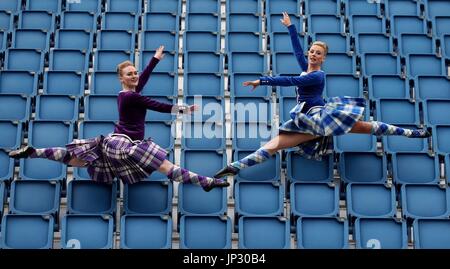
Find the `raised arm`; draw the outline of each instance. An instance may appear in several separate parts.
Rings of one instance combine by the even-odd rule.
[[[316,71],[302,76],[275,76],[277,77],[264,76],[260,77],[259,81],[259,85],[282,86],[310,86],[319,84],[323,82],[324,78],[324,73],[320,71]]]
[[[293,48],[294,54],[298,63],[300,67],[303,71],[307,71],[308,65],[307,60],[303,52],[295,25],[291,24],[291,22],[289,16],[286,12],[283,12],[283,19],[281,19],[281,23],[287,27],[291,39],[291,43]]]
[[[137,92],[141,92],[148,81],[153,70],[159,62],[164,56],[163,52],[164,48],[164,46],[160,46],[157,50],[154,56],[141,74],[139,78],[139,81],[137,86],[135,90]]]

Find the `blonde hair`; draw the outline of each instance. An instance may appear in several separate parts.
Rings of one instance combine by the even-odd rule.
[[[121,73],[123,69],[129,66],[134,66],[134,65],[131,61],[127,60],[128,61],[125,61],[117,65],[116,71],[117,71],[119,77],[123,76],[122,75],[122,73]]]
[[[324,56],[326,56],[328,52],[328,47],[326,43],[322,41],[317,41],[313,42],[311,46],[316,45],[322,47],[324,50]]]

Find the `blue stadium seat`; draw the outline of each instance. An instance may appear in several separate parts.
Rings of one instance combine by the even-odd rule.
[[[131,184],[125,184],[123,197],[125,202],[123,203],[125,214],[129,215],[142,214],[148,215],[149,214],[171,214],[172,208],[173,184],[169,181],[153,181],[146,180]]]
[[[450,111],[450,101],[448,100],[427,100],[424,104],[424,109],[423,111],[425,124],[430,125],[435,125],[450,124],[450,118],[446,116],[449,115]]]
[[[181,214],[207,215],[217,215],[225,213],[227,208],[227,188],[216,188],[209,192],[206,192],[199,186],[191,184],[180,184],[178,190],[179,200],[178,198],[179,205],[178,209]],[[226,165],[226,157],[221,153],[215,151],[197,150],[182,150],[181,157],[180,166],[194,172],[204,176],[212,176],[221,168]]]
[[[399,98],[406,99],[410,99],[410,87],[406,80],[401,77],[397,75],[373,75],[368,77],[368,83],[369,95],[370,99],[380,99],[384,98],[401,99]]]
[[[339,213],[339,192],[340,190],[339,185],[333,185],[329,183],[313,183],[293,182],[290,186],[291,212],[293,217],[304,216],[337,216]]]
[[[258,33],[242,32],[227,32],[225,40],[225,51],[230,52],[262,52],[262,35]]]
[[[165,72],[172,73],[177,72],[178,66],[178,54],[179,53],[176,52],[172,53],[166,53],[163,61],[159,62],[157,66],[155,67],[153,71],[156,72]],[[150,51],[141,51],[140,55],[139,64],[139,71],[143,71],[155,54],[154,50]],[[116,65],[123,61],[124,60],[118,60]],[[131,54],[132,57],[135,54]]]
[[[447,217],[449,216],[450,200],[448,187],[443,189],[436,184],[403,184],[401,187],[401,192],[400,199],[402,207],[403,216],[406,218],[434,218]]]
[[[40,29],[49,32],[54,31],[55,27],[55,14],[42,10],[44,11],[22,11],[18,12],[18,22],[17,29]]]
[[[302,1],[296,0],[268,0],[266,3],[266,12],[268,15],[271,14],[282,14],[282,12],[286,12],[291,15],[292,14],[301,14],[300,9],[300,2]]]
[[[141,93],[143,95],[160,96],[173,97],[178,94],[178,80],[174,73],[158,72],[153,72],[151,75],[151,82],[147,83],[144,87]],[[114,88],[120,89],[121,85],[117,84],[119,85]],[[96,84],[98,85],[101,83],[100,81]],[[104,79],[102,78],[103,81],[106,77]],[[210,81],[207,82],[210,83]]]
[[[394,217],[397,209],[396,204],[396,194],[395,187],[388,187],[384,184],[354,183],[349,183],[346,188],[346,196],[348,215],[351,217]]]
[[[289,75],[298,76],[303,71],[299,65],[295,57],[292,52],[276,52],[272,54],[272,70],[274,75]],[[234,65],[238,66],[242,65],[239,60],[236,60]],[[266,68],[263,69],[258,72],[266,72]],[[257,72],[256,70],[251,70],[251,72]],[[249,64],[250,66],[250,61]]]
[[[283,214],[283,210],[284,190],[285,186],[279,182],[236,182],[234,191],[235,199],[235,211],[238,215],[255,216],[279,216]]]
[[[237,122],[249,122],[251,123],[256,122],[260,122],[264,124],[271,124],[273,117],[271,108],[272,104],[271,100],[263,97],[236,97],[231,100],[232,104],[232,111],[234,111],[233,120]]]
[[[419,16],[420,14],[420,1],[410,0],[404,1],[406,0],[385,0],[385,16],[389,17],[393,15],[400,15]]]
[[[257,79],[264,74],[260,73],[238,73],[236,74],[230,74],[230,83],[229,87],[230,91],[230,95],[233,99],[233,97],[270,97],[272,88],[267,86],[261,86],[255,89],[256,90],[251,90],[251,87],[243,86],[243,82]]]
[[[213,97],[204,97],[200,95],[194,96],[185,96],[182,103],[189,105],[197,105],[201,108],[205,108],[201,112],[199,111],[190,115],[185,115],[183,121],[204,122],[209,122],[213,121],[224,122],[225,108],[225,102],[223,98],[219,96]]]
[[[180,14],[181,12],[181,1],[179,0],[154,0],[148,3],[147,4],[147,11],[150,12],[163,12],[167,13]]]
[[[185,52],[185,71],[191,73],[219,73],[223,71],[223,55],[217,53],[209,52]],[[197,63],[203,63],[200,65]]]
[[[88,72],[89,62],[89,56],[90,52],[77,50],[59,49],[53,49],[50,51],[49,62],[49,71],[67,71],[84,72]]]
[[[291,120],[290,113],[290,112],[297,104],[297,97],[292,96],[284,97],[283,96],[279,98],[279,106],[280,122],[283,123],[287,122],[287,121]]]
[[[44,53],[38,50],[30,49],[14,49],[10,48],[6,50],[5,56],[4,70],[25,71],[32,72],[42,72],[44,65]]]
[[[444,76],[425,76],[427,75],[422,76],[420,75],[415,78],[416,93],[416,97],[422,100],[437,99],[450,99],[450,92],[441,90],[450,87],[450,81]]]
[[[419,125],[420,118],[419,115],[419,108],[417,102],[413,103],[407,99],[376,99],[377,116],[377,120],[391,124],[412,124]]]
[[[8,32],[3,30],[1,27],[1,21],[0,23],[0,51],[1,51],[5,50],[8,46],[8,41],[9,37],[8,36]],[[1,19],[1,11],[0,13],[0,21]]]
[[[135,47],[135,36],[133,32],[121,30],[100,30],[97,34],[97,49],[102,50],[115,50],[130,51],[134,51]]]
[[[393,177],[394,181],[398,184],[415,183],[419,184],[434,183],[438,183],[440,175],[439,170],[439,160],[437,156],[432,157],[425,153],[395,153],[392,155]]]
[[[2,131],[2,138],[0,142],[0,148],[5,149],[16,149],[20,147],[22,136],[22,124],[12,121],[8,121],[0,120],[0,128]]]
[[[448,34],[448,30],[450,26],[450,17],[447,13],[447,15],[441,16],[437,16],[433,18],[432,17],[431,23],[432,21],[432,28],[433,36],[436,37],[441,38],[443,35]]]
[[[176,116],[170,113],[164,113],[156,111],[151,110],[147,110],[145,121],[164,121],[169,122],[174,120]],[[151,98],[157,101],[165,103],[174,105],[176,100],[176,99],[170,96],[148,96]]]
[[[216,0],[194,0],[196,1],[191,1],[187,2],[186,8],[186,12],[189,13],[204,13],[219,14],[220,12],[220,2]]]
[[[89,95],[84,98],[85,110],[85,119],[88,120],[112,121],[115,121],[119,119],[119,115],[117,105],[117,96],[110,96],[104,95],[106,96],[96,95]]]
[[[55,40],[55,48],[62,49],[72,49],[90,51],[93,47],[93,33],[84,30],[68,29],[62,29],[56,31]]]
[[[439,153],[446,154],[446,153],[450,153],[450,140],[447,138],[450,137],[450,125],[435,125],[437,126],[433,126],[433,138],[434,150]],[[450,174],[450,170],[448,170],[449,176]]]
[[[377,154],[369,152],[362,153],[354,152],[344,152],[339,155],[340,163],[339,170],[341,175],[341,179],[345,182],[352,183],[350,182],[369,183],[384,183],[387,178],[387,161],[385,155],[381,156],[377,156]]]
[[[36,99],[35,120],[46,120],[69,121],[74,121],[78,119],[78,112],[79,102],[78,98],[71,98],[70,96],[62,95],[39,95]]]
[[[247,13],[260,14],[261,12],[261,1],[259,0],[243,0],[245,1],[239,0],[230,0],[226,2],[226,8],[227,14],[238,13]]]
[[[60,21],[60,29],[67,29],[84,30],[90,32],[96,31],[97,27],[97,23],[95,14],[90,12],[84,11],[66,11],[62,13]]]
[[[260,15],[254,14],[227,14],[227,19],[226,17],[227,24],[226,26],[227,32],[252,32],[256,33],[261,32],[262,19]],[[195,29],[186,28],[189,30],[193,30]],[[292,17],[293,21],[295,21],[294,17],[293,19]],[[269,30],[270,32],[270,27]]]
[[[220,16],[217,15],[219,14],[203,13],[188,13],[185,20],[185,29],[188,31],[202,31],[219,32],[220,30]],[[229,29],[230,31],[233,29]]]
[[[143,4],[143,0],[106,0],[105,5],[106,3],[106,11],[121,12],[128,12],[132,13],[139,14],[141,13],[144,5]]]
[[[1,11],[0,9],[0,30],[7,31],[11,30],[14,28],[13,25],[14,15],[11,14],[6,11]]]
[[[23,71],[0,71],[0,94],[21,94],[30,96],[36,95],[38,86],[38,74],[33,72]]]
[[[235,176],[235,180],[244,181],[276,181],[280,180],[280,166],[281,158],[278,153],[273,156],[268,160],[262,163],[242,170]],[[239,160],[254,152],[254,150],[234,150],[234,161]]]
[[[288,97],[296,97],[296,87],[294,86],[277,86],[276,88],[276,92],[277,96]]]
[[[4,181],[0,180],[0,217],[3,217],[3,213],[4,205],[6,204],[4,204],[7,198],[7,194],[8,192],[7,187]]]
[[[298,154],[293,151],[289,151],[286,156],[287,170],[287,179],[291,182],[329,182],[333,181],[333,172],[334,164],[332,155],[324,156],[321,161],[311,160],[313,159],[308,159]]]
[[[409,54],[406,58],[406,68],[408,76],[413,77],[420,75],[446,75],[446,71],[447,69],[445,63],[444,58],[440,59],[434,54]]]
[[[450,228],[450,222],[448,218],[441,219],[415,219],[412,226],[414,233],[414,249],[450,249],[450,238],[448,232]]]
[[[342,74],[327,74],[326,76],[324,96],[328,97],[343,96],[363,97],[363,81],[362,77],[355,77],[354,75]]]
[[[296,227],[297,241],[297,248],[302,249],[344,249],[348,248],[349,232],[349,225],[347,220],[340,220],[334,217],[301,217],[297,219]]]
[[[327,73],[328,74],[356,74],[356,60],[354,56],[350,56],[345,53],[328,53],[327,55],[327,59],[324,63],[322,67],[323,71]]]
[[[250,122],[242,120],[242,122],[234,122],[233,125],[232,136],[233,134],[233,149],[240,150],[256,150],[266,143],[271,139],[271,132],[272,126],[263,122]]]
[[[3,216],[0,241],[0,247],[4,249],[51,249],[53,246],[53,236],[54,218],[49,215],[31,215],[21,214],[17,215],[13,214]]]
[[[406,33],[425,34],[427,33],[427,29],[426,22],[425,20],[417,16],[397,15],[390,16],[391,34],[397,37],[401,35],[399,34]]]
[[[450,3],[444,0],[423,0],[422,2],[424,3],[425,7],[425,13],[430,19],[439,16],[447,15],[448,16],[450,9]]]
[[[228,66],[229,72],[234,74],[239,73],[264,73],[268,71],[267,63],[267,59],[265,54],[256,53],[248,52],[230,52],[228,58],[229,61]],[[293,58],[292,55],[293,54],[289,55]]]
[[[445,167],[447,182],[450,180],[450,153],[445,156]]]
[[[287,31],[285,32],[277,32],[271,33],[269,34],[270,42],[270,50],[273,52],[292,52],[292,48],[290,36],[288,32]],[[299,32],[298,36],[300,40],[300,43],[304,51],[305,52],[308,48],[308,46],[309,36],[303,35]]]
[[[322,41],[326,43],[329,47],[328,53],[349,53],[350,51],[350,36],[345,36],[341,34],[335,33],[319,33],[312,35],[312,42],[317,41]]]
[[[80,123],[78,138],[83,139],[96,137],[100,135],[106,136],[114,131],[114,126],[115,126],[113,121],[89,121],[85,120]]]
[[[356,248],[361,249],[408,249],[408,243],[407,226],[406,221],[400,221],[393,218],[357,218],[355,222],[354,233]]]
[[[182,149],[203,150],[225,150],[225,127],[222,122],[212,121],[206,122],[183,122],[182,145]]]
[[[381,14],[381,6],[379,2],[371,2],[356,0],[344,0],[343,3],[345,7],[345,14],[348,18],[352,15],[375,15],[380,16]]]
[[[355,48],[356,52],[360,55],[364,53],[389,53],[393,52],[393,42],[392,37],[389,37],[384,34],[380,33],[359,33],[355,35]]]
[[[333,137],[334,141],[334,148],[336,152],[376,152],[377,146],[377,141],[376,136],[365,134],[346,133],[348,134]]]
[[[93,95],[101,94],[99,95],[117,95],[122,88],[121,82],[117,79],[117,72],[113,71],[98,71],[91,74],[91,78],[90,93]],[[154,85],[153,75],[155,74],[152,74],[152,83],[148,83]]]
[[[364,53],[361,57],[361,67],[363,74],[367,76],[374,75],[400,75],[401,73],[400,57],[391,55],[387,53]]]
[[[401,33],[399,37],[399,50],[402,55],[415,54],[432,54],[436,52],[436,48],[435,46],[436,42],[434,38],[430,38],[430,37],[424,34],[405,34]]]
[[[38,158],[40,159],[21,159],[20,164],[19,177],[23,179],[32,180],[40,179],[43,180],[63,180],[66,176],[66,165],[61,163],[49,160]]]
[[[134,51],[132,54],[130,51],[110,50],[97,50],[94,54],[94,71],[115,71],[118,64],[124,61],[128,60],[134,63]],[[159,68],[155,68],[156,71]]]
[[[220,52],[220,34],[213,32],[188,31],[187,31],[185,31],[183,39],[183,51],[194,51],[215,52]]]
[[[383,136],[382,139],[385,152],[391,153],[400,152],[414,152],[416,153],[421,152],[426,153],[428,150],[428,140],[425,138],[417,138],[411,139],[407,137],[401,136]],[[396,125],[402,128],[414,129],[418,129],[419,127],[415,125]]]
[[[170,150],[174,148],[175,125],[173,122],[155,121],[146,121],[145,124],[145,137],[151,137],[154,142],[166,150]]]
[[[324,15],[340,15],[341,13],[341,1],[335,0],[306,0],[304,1],[305,5],[305,9],[304,11],[306,15],[311,15],[315,14]]]
[[[286,27],[280,23],[280,19],[282,19],[282,14],[280,13],[277,13],[273,14],[267,15],[267,31],[269,34],[276,33],[283,33],[288,34],[288,31]],[[304,21],[303,17],[291,13],[290,15],[291,23],[296,26],[297,31],[302,35],[306,34],[304,30],[303,32],[303,27]],[[290,40],[287,44],[288,45],[290,44]]]
[[[73,248],[72,243],[75,239],[81,249],[112,249],[114,244],[113,239],[113,224],[114,220],[112,216],[108,215],[86,215],[79,214],[75,215],[65,215],[62,219],[61,240],[60,244],[63,249]]]
[[[13,178],[14,166],[14,159],[10,158],[9,158],[8,154],[4,150],[0,149],[0,181],[3,180],[10,180]]]
[[[442,44],[441,46],[442,52],[442,53],[446,59],[450,59],[450,34],[447,34],[443,35],[441,40]]]
[[[43,51],[47,51],[50,46],[50,33],[37,29],[17,29],[12,32],[12,40],[11,47],[21,49],[34,49]]]
[[[180,248],[185,249],[231,249],[232,245],[231,240],[232,239],[231,222],[230,218],[226,216],[222,217],[218,216],[195,216],[183,215],[180,220]]]
[[[187,96],[201,95],[202,96],[224,96],[224,80],[223,76],[217,74],[209,73],[184,73],[184,95]],[[153,76],[152,78],[152,84],[154,83]],[[152,86],[153,90],[156,87]]]
[[[139,17],[133,13],[127,12],[106,12],[102,15],[101,28],[103,30],[122,30],[136,32],[138,31]]]
[[[25,10],[34,10],[38,11],[43,10],[53,13],[60,13],[61,11],[62,1],[56,0],[26,0],[25,3]]]
[[[168,249],[172,247],[172,219],[168,216],[135,215],[125,215],[121,217],[121,233],[120,248],[125,249]]]
[[[31,101],[29,97],[18,95],[2,94],[0,97],[0,107],[3,109],[0,109],[0,120],[24,121],[28,120],[30,116],[31,105]]]
[[[362,33],[386,34],[386,22],[384,18],[380,18],[376,16],[370,15],[353,15],[349,17],[349,30],[352,35],[356,35]]]
[[[161,44],[165,46],[164,50],[167,52],[174,52],[178,50],[178,33],[171,31],[160,31],[152,30],[150,31],[146,31],[142,32],[141,36],[141,40],[140,49],[143,50],[156,50]]]
[[[22,0],[5,0],[0,3],[0,10],[5,11],[7,11],[11,13],[15,13],[21,9]]]
[[[69,2],[69,0],[66,4],[66,10],[69,11],[79,11],[88,12],[96,14],[101,13],[103,9],[103,1],[101,0],[85,0],[81,1],[77,1]]]
[[[60,95],[81,96],[84,94],[85,80],[85,74],[87,74],[83,72],[67,71],[45,71],[44,74],[44,81],[43,90],[45,94],[54,95]],[[116,81],[117,79],[117,73],[116,75]]]
[[[51,215],[56,218],[58,217],[60,204],[61,184],[57,181],[52,181],[43,179],[45,180],[12,180],[9,207],[9,214],[22,214]]]
[[[238,247],[241,249],[290,249],[290,227],[289,220],[285,218],[279,217],[249,216],[241,216],[239,219],[239,237]],[[266,232],[270,230],[270,233]]]
[[[143,14],[143,18],[142,31],[170,31],[177,32],[179,28],[179,18],[177,13],[165,13],[154,12],[148,13]],[[217,24],[214,29],[215,31],[217,28]],[[217,22],[217,17],[215,17],[215,18]]]
[[[111,184],[105,184],[96,182],[92,180],[79,180],[75,179],[68,182],[67,191],[67,214],[106,214],[113,215],[116,210],[117,185],[117,181],[115,181]]]
[[[344,27],[343,18],[340,18],[334,15],[307,15],[307,33],[311,34],[320,33],[344,33]],[[285,27],[279,23],[281,26],[279,27]],[[298,28],[299,32],[301,28]]]

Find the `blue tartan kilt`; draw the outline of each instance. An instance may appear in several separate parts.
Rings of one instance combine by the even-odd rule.
[[[150,139],[133,141],[128,136],[121,134],[111,134],[106,137],[101,135],[95,138],[87,139],[76,139],[65,147],[73,156],[87,162],[87,170],[92,180],[104,183],[111,183],[116,178],[120,179],[125,184],[132,184],[147,178],[153,172],[159,168],[167,155],[167,151],[162,148]]]
[[[345,97],[335,97],[329,98],[324,106],[316,106],[311,108],[305,114],[302,110],[305,104],[304,102],[297,104],[290,112],[291,119],[280,126],[279,132],[289,132],[309,134],[319,138],[297,145],[296,151],[307,158],[321,160],[322,156],[333,152],[333,136],[342,135],[349,132],[353,127],[355,123],[363,117],[365,106],[365,98],[360,98],[343,96]]]

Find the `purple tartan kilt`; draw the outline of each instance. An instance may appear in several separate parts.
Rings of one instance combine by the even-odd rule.
[[[92,180],[105,183],[111,183],[115,177],[121,180],[125,184],[132,184],[142,180],[148,177],[161,166],[167,155],[167,151],[162,148],[150,139],[139,141],[132,141],[129,137],[119,134],[112,134],[106,137],[100,136],[95,138],[76,140],[66,146],[69,152],[75,157],[87,162],[87,170]]]

